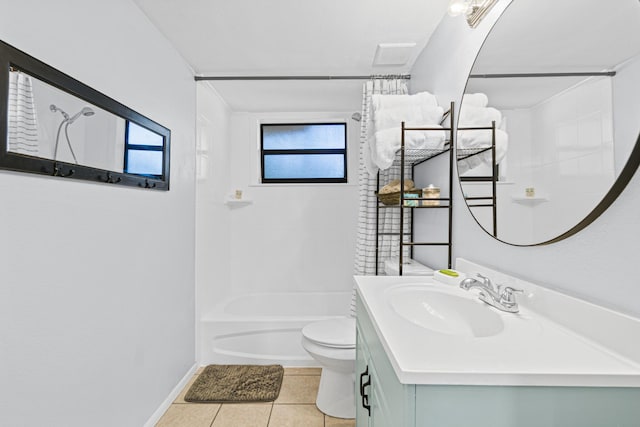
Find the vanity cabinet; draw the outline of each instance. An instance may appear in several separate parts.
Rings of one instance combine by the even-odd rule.
[[[356,427],[399,427],[415,425],[415,385],[404,385],[399,382],[379,340],[369,317],[360,313],[364,311],[359,300],[358,301],[356,364]]]
[[[358,295],[356,302],[357,318],[356,382],[356,427],[576,427],[640,427],[640,388],[628,387],[575,387],[479,385],[403,384],[399,381],[374,326],[372,320]]]

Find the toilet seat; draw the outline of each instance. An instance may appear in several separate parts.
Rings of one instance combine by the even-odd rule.
[[[332,319],[315,322],[307,325],[302,329],[302,335],[308,340],[318,345],[332,348],[347,349],[355,348],[356,344],[356,327],[354,318],[341,318],[337,319]]]

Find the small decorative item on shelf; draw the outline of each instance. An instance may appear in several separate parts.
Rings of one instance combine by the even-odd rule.
[[[400,180],[396,179],[380,189],[376,196],[384,205],[400,205]],[[415,189],[413,181],[409,179],[404,180],[405,199],[410,194],[416,195],[411,198],[420,198],[422,193],[422,189]],[[417,204],[418,200],[414,201],[410,201]],[[414,205],[409,205],[405,203],[405,206],[412,206]]]
[[[387,206],[396,205],[400,204],[400,191],[392,193],[382,194],[384,193],[375,193],[380,202]],[[410,197],[415,197],[420,198],[422,193],[422,189],[413,189],[409,190],[405,190],[405,199],[409,195],[416,195]],[[417,199],[416,201],[410,201],[417,203]],[[408,206],[405,202],[405,206]]]
[[[416,190],[420,192],[419,193],[414,191],[415,192],[405,192],[404,197],[404,206],[407,207],[416,207],[419,205],[419,201],[417,199],[420,198],[421,196],[422,191],[420,190]],[[411,199],[415,199],[417,200],[411,200]]]
[[[437,200],[422,200],[422,206],[439,206],[440,204],[439,197],[440,199],[440,187],[435,187],[432,183],[427,187],[423,188],[422,193],[422,198],[435,199]]]
[[[243,195],[243,191],[238,189],[236,189],[235,192],[235,199],[237,200],[241,200]]]
[[[525,196],[528,197],[535,197],[535,191],[534,187],[527,187],[525,190]]]

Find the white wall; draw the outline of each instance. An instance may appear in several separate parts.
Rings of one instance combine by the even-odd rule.
[[[199,185],[213,186],[220,191],[203,204],[199,197],[198,204],[199,226],[212,227],[220,218],[205,213],[214,206],[225,211],[230,221],[223,226],[228,228],[218,237],[198,246],[203,255],[198,255],[199,268],[198,294],[203,296],[201,307],[203,314],[226,297],[257,292],[290,292],[349,291],[352,286],[358,204],[357,172],[358,140],[360,125],[349,118],[352,112],[256,113],[234,112],[229,117],[228,163]],[[259,122],[285,122],[328,121],[346,121],[348,130],[348,184],[276,184],[264,185],[259,183]],[[237,189],[242,190],[245,198],[253,202],[248,206],[230,209],[222,204]],[[226,127],[224,113],[212,119],[221,127]],[[210,262],[222,256],[227,261]]]
[[[456,256],[461,256],[520,277],[639,316],[640,312],[640,280],[636,274],[637,252],[637,237],[640,233],[640,224],[637,220],[637,213],[640,208],[640,176],[636,174],[625,190],[606,212],[580,233],[555,244],[535,247],[514,247],[496,241],[480,229],[464,204],[459,186],[454,186],[454,195],[456,206],[454,213],[454,252]],[[501,0],[476,29],[469,29],[462,18],[445,17],[416,63],[412,72],[412,92],[428,90],[436,94],[441,105],[453,100],[459,105],[468,74],[478,51],[488,31],[510,0]]]
[[[98,426],[140,427],[151,417],[195,362],[194,322],[195,88],[191,70],[130,0],[49,2],[32,0],[1,1],[0,38],[171,129],[171,192],[161,192],[0,171],[0,271],[0,426]]]

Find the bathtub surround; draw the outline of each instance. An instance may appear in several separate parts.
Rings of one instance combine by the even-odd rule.
[[[225,299],[203,314],[199,323],[200,363],[251,364],[277,363],[287,366],[318,366],[301,345],[301,329],[312,322],[343,317],[347,315],[351,292],[280,292],[248,294]]]
[[[195,363],[194,343],[195,89],[191,70],[160,33],[131,1],[90,2],[70,0],[60,3],[26,0],[1,2],[0,38],[172,129],[172,191],[155,192],[7,172],[0,173],[0,266],[2,270],[0,293],[0,425],[6,426],[99,427],[141,427]],[[45,398],[33,399],[34,388]]]
[[[640,315],[640,290],[635,269],[636,236],[640,234],[640,225],[637,220],[637,212],[640,208],[640,178],[637,172],[620,196],[603,214],[586,228],[574,236],[552,245],[537,247],[513,247],[494,240],[479,227],[467,209],[457,209],[454,213],[454,257],[465,257],[506,272],[620,311],[636,316]],[[469,71],[485,37],[493,24],[510,1],[500,0],[478,27],[472,30],[466,26],[465,20],[445,17],[417,61],[412,71],[411,93],[429,89],[436,95],[441,103],[451,99],[460,99]],[[633,97],[626,95],[613,103],[627,102],[625,118],[636,123],[640,105],[631,103]],[[456,185],[453,195],[459,206],[464,206],[461,190]],[[625,138],[630,137],[637,139],[637,128],[635,132],[625,132]],[[432,226],[418,220],[416,228]],[[417,260],[429,261],[423,253]]]
[[[350,293],[352,286],[351,280],[357,226],[358,192],[357,185],[357,149],[359,124],[350,119],[353,109],[343,112],[235,112],[224,103],[207,82],[198,82],[199,100],[210,104],[214,115],[208,117],[210,123],[198,130],[209,129],[208,174],[198,174],[198,232],[197,272],[199,358],[202,363],[254,363],[257,355],[267,355],[272,363],[280,363],[286,366],[311,364],[311,359],[300,346],[300,330],[307,322],[325,317],[326,309],[343,316],[348,313],[349,299],[341,295],[327,303],[314,301],[315,295]],[[260,123],[328,122],[341,121],[347,123],[347,155],[349,184],[260,184]],[[266,296],[270,299],[257,308],[271,312],[225,312],[220,306],[236,297],[247,298],[246,302]],[[224,203],[235,189],[243,189],[243,198],[251,200],[251,204],[230,210]],[[278,302],[277,297],[292,294],[302,297],[302,304],[285,298]],[[269,343],[280,343],[284,337],[286,345],[269,347]],[[249,331],[251,336],[241,335]]]

